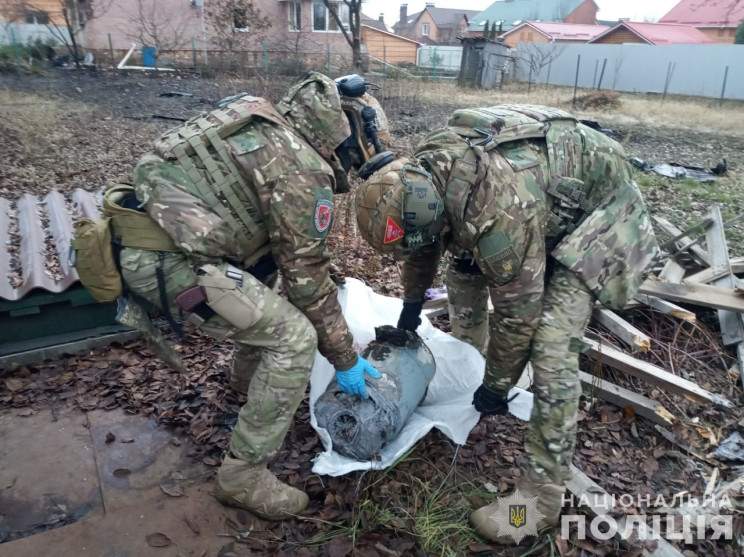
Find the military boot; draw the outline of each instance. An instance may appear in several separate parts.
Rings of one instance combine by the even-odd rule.
[[[308,504],[308,496],[302,491],[281,482],[267,469],[265,464],[252,464],[227,455],[224,460],[217,474],[215,497],[223,504],[248,510],[264,518],[272,520],[280,520],[292,517],[304,511]]]
[[[538,532],[557,525],[563,505],[565,490],[565,486],[553,483],[549,480],[529,470],[517,488],[521,496],[526,499],[537,497],[537,509],[543,516],[537,520],[534,530]],[[508,505],[505,501],[512,496],[505,496],[498,499],[493,503],[477,510],[470,515],[470,522],[474,529],[483,537],[496,543],[504,545],[515,545],[515,540],[513,536],[503,535],[499,526],[509,524]]]

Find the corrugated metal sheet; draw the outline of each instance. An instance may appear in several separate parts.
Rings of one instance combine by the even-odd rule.
[[[96,219],[99,215],[98,207],[94,195],[81,189],[77,189],[72,193],[71,202],[76,208],[76,214],[72,215],[68,211],[66,198],[59,192],[53,191],[46,195],[41,202],[36,196],[25,194],[16,202],[18,237],[12,238],[10,233],[12,204],[9,200],[0,198],[0,234],[3,242],[0,248],[0,299],[11,301],[22,299],[25,295],[34,290],[39,289],[55,293],[63,292],[79,280],[75,270],[69,266],[68,260],[70,244],[73,233],[73,221],[80,216]],[[8,248],[19,242],[18,259],[21,265],[22,283],[13,286],[9,277],[14,256]],[[55,252],[58,259],[58,265],[54,265],[55,273],[50,272],[50,260]],[[48,221],[49,236],[47,236],[43,222]]]

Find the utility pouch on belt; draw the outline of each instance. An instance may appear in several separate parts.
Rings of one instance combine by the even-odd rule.
[[[239,289],[244,279],[243,272],[230,265],[219,268],[212,265],[203,265],[197,272],[197,284],[204,289],[207,299],[206,303],[214,312],[235,327],[242,330],[250,328],[262,318],[263,312],[261,308],[243,292]]]
[[[112,302],[123,293],[123,285],[112,247],[111,241],[110,218],[104,218],[93,220],[86,218],[80,218],[75,222],[74,237],[71,243],[70,258],[71,265],[75,267],[81,282],[97,302]]]

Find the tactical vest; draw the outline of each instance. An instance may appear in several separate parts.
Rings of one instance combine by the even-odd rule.
[[[583,138],[577,127],[578,120],[570,114],[558,109],[533,105],[501,105],[487,108],[472,108],[457,110],[447,122],[447,128],[467,141],[445,146],[455,159],[447,181],[443,197],[447,211],[453,221],[454,229],[463,231],[469,236],[468,229],[463,221],[472,188],[484,178],[489,164],[499,161],[506,167],[510,166],[519,172],[519,153],[510,153],[507,161],[502,151],[507,151],[504,144],[526,139],[545,139],[547,145],[549,182],[546,192],[549,196],[547,232],[548,237],[556,240],[573,231],[594,207],[586,201],[588,192],[583,180]],[[476,238],[464,238],[468,243],[475,242]],[[524,168],[529,168],[529,162]]]
[[[191,194],[201,199],[231,227],[241,245],[246,246],[242,265],[249,266],[270,250],[268,232],[264,216],[261,211],[258,197],[249,181],[245,179],[232,158],[223,139],[237,132],[257,117],[291,130],[292,126],[280,115],[267,100],[249,96],[244,96],[220,109],[191,119],[182,125],[163,134],[155,143],[155,152],[166,161],[177,162],[190,178],[192,183],[184,184]]]

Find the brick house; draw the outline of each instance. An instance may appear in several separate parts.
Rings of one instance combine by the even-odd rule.
[[[713,42],[725,44],[734,44],[736,29],[744,19],[744,1],[736,0],[683,0],[660,19],[659,23],[681,24],[692,25],[708,36]]]
[[[498,0],[470,20],[469,31],[472,35],[482,35],[487,21],[492,27],[495,23],[502,32],[507,32],[527,21],[556,22],[591,25],[597,25],[596,17],[599,8],[593,0]]]
[[[407,10],[407,4],[400,4],[400,20],[392,27],[395,33],[424,44],[436,45],[459,44],[457,37],[466,36],[470,18],[478,14],[478,10],[472,10],[441,8],[437,8],[434,3],[427,3],[425,9],[420,12],[408,15]]]
[[[148,18],[156,20],[168,37],[167,43],[177,43],[180,48],[190,49],[192,37],[198,48],[204,48],[203,39],[206,34],[207,49],[217,48],[210,36],[209,20],[202,17],[204,8],[202,0],[117,0],[104,15],[90,22],[85,32],[91,49],[108,49],[108,37],[110,33],[114,50],[127,49],[137,37],[137,28],[140,18],[138,14],[138,2],[143,2],[149,6],[155,5],[155,9],[148,12]],[[345,52],[350,50],[345,38],[321,0],[255,0],[262,16],[269,19],[271,26],[263,35],[247,41],[250,48],[261,49],[263,39],[273,49],[290,48],[305,52],[325,51],[328,46],[335,52]],[[235,13],[233,32],[250,34],[252,30],[241,20],[240,13]],[[337,9],[342,21],[348,21],[348,8],[340,1]]]

